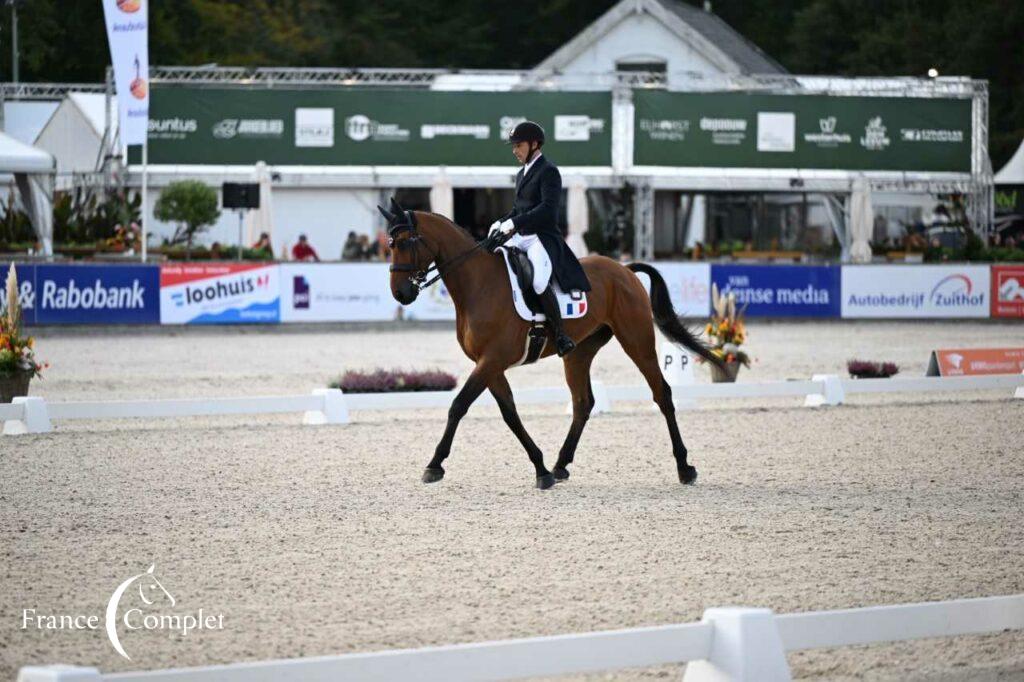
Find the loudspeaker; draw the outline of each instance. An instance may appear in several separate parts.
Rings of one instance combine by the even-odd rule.
[[[222,206],[226,209],[258,209],[260,206],[260,192],[259,183],[231,183],[225,182],[222,186]]]

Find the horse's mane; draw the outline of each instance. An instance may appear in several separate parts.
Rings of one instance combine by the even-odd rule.
[[[443,215],[427,211],[416,211],[420,213],[440,219],[443,222],[454,227],[472,241],[476,243],[476,239],[470,231],[456,223],[452,220]]]

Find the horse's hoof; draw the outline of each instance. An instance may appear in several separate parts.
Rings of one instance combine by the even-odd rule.
[[[433,468],[426,468],[422,476],[422,483],[433,483],[442,480],[445,474],[444,470],[440,468],[435,469]]]
[[[679,479],[682,484],[692,484],[696,482],[698,474],[695,467],[688,465],[684,465],[678,470]]]
[[[568,479],[570,475],[567,469],[557,467],[552,470],[552,474],[558,483],[559,482],[564,481]]]
[[[555,483],[555,477],[550,473],[537,477],[536,482],[536,488],[543,490],[551,488]]]

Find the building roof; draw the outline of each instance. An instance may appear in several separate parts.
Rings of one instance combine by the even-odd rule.
[[[691,5],[683,0],[654,0],[680,18],[722,51],[739,66],[743,74],[788,74],[786,69],[757,46],[734,29],[714,13]]]
[[[1024,184],[1024,141],[1022,141],[1020,146],[1008,162],[995,174],[994,181],[997,184]]]
[[[727,73],[742,75],[787,74],[787,70],[712,12],[695,7],[682,0],[622,0],[615,5],[535,67],[536,71],[560,70],[599,41],[619,23],[632,14],[644,13],[658,19],[684,43]]]

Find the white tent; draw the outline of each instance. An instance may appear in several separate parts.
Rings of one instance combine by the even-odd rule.
[[[20,142],[6,134],[0,133],[0,173],[13,173],[23,204],[45,254],[52,255],[53,205],[53,186],[55,171],[55,160],[50,154]]]
[[[1009,161],[994,177],[995,184],[1024,184],[1024,141],[1022,141],[1016,152]]]
[[[271,174],[265,162],[260,161],[255,165],[254,181],[259,184],[259,193],[260,205],[258,209],[247,211],[245,219],[248,227],[248,244],[250,245],[256,242],[259,236],[264,233],[273,239],[273,229],[274,225],[272,197]],[[246,247],[243,243],[240,247]]]
[[[872,253],[869,242],[872,235],[874,220],[870,186],[864,177],[860,176],[854,182],[851,195],[850,218],[848,225],[849,234],[847,242],[850,246],[850,260],[855,263],[871,263]]]
[[[454,215],[454,202],[453,187],[451,182],[447,175],[446,169],[442,166],[438,175],[434,180],[430,193],[430,198],[431,212],[453,219]]]

